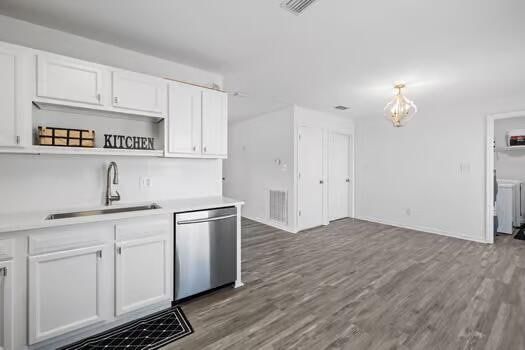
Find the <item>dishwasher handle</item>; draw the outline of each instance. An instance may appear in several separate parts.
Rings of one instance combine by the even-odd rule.
[[[197,219],[187,220],[177,221],[177,225],[183,225],[199,223],[210,222],[232,218],[237,216],[237,214],[230,214],[232,215],[228,215],[216,217]]]

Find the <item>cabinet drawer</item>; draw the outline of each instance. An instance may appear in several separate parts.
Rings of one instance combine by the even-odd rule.
[[[92,224],[90,225],[74,225],[66,227],[60,227],[44,230],[37,233],[33,234],[28,237],[29,243],[28,254],[32,256],[51,252],[68,250],[98,245],[103,244],[112,239],[111,234],[111,226],[107,225]]]
[[[121,241],[132,240],[154,236],[158,236],[169,235],[171,226],[170,220],[164,218],[159,220],[149,220],[137,222],[128,222],[121,224],[115,224],[115,241]]]

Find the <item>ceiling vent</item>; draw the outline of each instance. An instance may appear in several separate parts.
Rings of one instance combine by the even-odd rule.
[[[344,111],[349,109],[349,107],[341,105],[336,106],[334,108],[338,110]]]
[[[301,14],[304,10],[317,1],[318,0],[283,0],[281,3],[281,7],[282,7],[291,12],[297,15]]]

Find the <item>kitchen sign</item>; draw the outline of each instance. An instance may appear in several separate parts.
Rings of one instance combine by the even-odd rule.
[[[124,149],[147,150],[154,150],[154,138],[150,137],[145,137],[129,136],[108,134],[104,134],[104,148],[117,149]]]

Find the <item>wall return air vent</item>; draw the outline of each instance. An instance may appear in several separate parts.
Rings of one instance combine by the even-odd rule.
[[[297,15],[301,14],[303,11],[314,3],[318,1],[319,0],[283,0],[281,3],[281,7]]]

